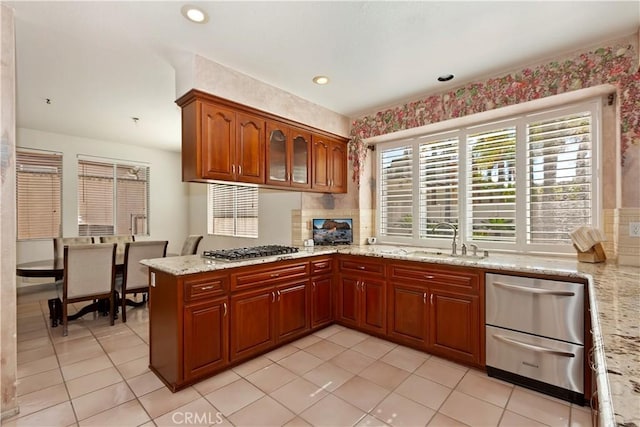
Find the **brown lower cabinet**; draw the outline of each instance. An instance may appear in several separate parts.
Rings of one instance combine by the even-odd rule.
[[[471,269],[445,266],[436,266],[415,262],[397,262],[388,264],[388,336],[396,341],[412,347],[424,350],[455,361],[482,367],[484,363],[484,313],[480,302],[484,287],[482,286],[484,274],[480,271]]]
[[[228,364],[229,360],[229,338],[228,329],[229,325],[228,306],[228,299],[226,296],[208,301],[186,305],[184,309],[184,374],[186,380],[203,376],[216,371]]]
[[[481,367],[484,363],[483,271],[467,268],[337,254],[276,262],[177,277],[151,268],[150,307],[150,367],[173,392],[221,371],[334,322],[460,362]]]

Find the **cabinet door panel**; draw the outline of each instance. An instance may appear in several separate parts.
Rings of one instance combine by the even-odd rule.
[[[236,117],[237,121],[237,143],[236,147],[237,177],[239,181],[255,183],[264,183],[264,162],[265,140],[265,120],[249,115],[238,113]]]
[[[314,134],[313,141],[312,166],[312,188],[321,191],[329,191],[330,183],[329,184],[330,174],[330,158],[329,143],[321,137],[316,137]]]
[[[290,182],[292,187],[303,188],[310,188],[311,184],[310,180],[311,172],[310,162],[311,156],[311,134],[306,132],[302,132],[292,128],[290,136],[291,144],[291,161]]]
[[[235,154],[235,113],[231,110],[207,104],[202,104],[202,150],[203,174],[205,178],[216,179],[224,179],[228,180],[233,178],[232,167]]]
[[[335,142],[331,144],[331,157],[330,161],[331,165],[331,183],[331,192],[340,193],[347,192],[347,157],[346,144]]]
[[[184,317],[184,375],[185,379],[199,376],[213,371],[226,365],[228,361],[228,333],[227,298],[185,306]]]
[[[276,288],[278,307],[278,339],[280,340],[289,338],[304,333],[308,329],[309,321],[306,284],[306,282],[286,285],[281,285]]]
[[[367,329],[381,333],[386,333],[386,302],[385,281],[375,281],[368,279],[362,281],[362,317],[361,326]]]
[[[267,348],[275,343],[274,322],[275,293],[270,288],[258,291],[248,292],[231,297],[231,360],[247,356]]]
[[[282,185],[287,183],[289,170],[288,147],[289,132],[288,128],[278,123],[272,122],[267,122],[267,133],[266,184]]]
[[[323,324],[329,323],[332,319],[332,276],[324,276],[326,277],[312,278],[312,312],[311,327],[317,327]]]
[[[429,342],[431,350],[451,359],[472,363],[479,363],[480,334],[479,305],[479,297],[459,294],[438,290],[431,290],[430,301],[430,335]]]
[[[347,325],[358,326],[358,313],[360,293],[358,289],[359,282],[356,278],[346,277],[343,276],[340,280],[339,286],[337,316],[338,320]]]
[[[400,283],[390,283],[388,319],[388,332],[390,336],[399,339],[415,346],[426,347],[428,331],[427,322],[427,288]]]

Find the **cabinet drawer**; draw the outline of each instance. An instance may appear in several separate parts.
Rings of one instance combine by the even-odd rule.
[[[456,270],[457,269],[436,269],[427,264],[423,265],[419,263],[393,264],[390,267],[390,279],[410,280],[413,283],[421,284],[432,287],[440,287],[446,289],[456,288],[468,292],[470,291],[477,292],[479,288],[479,275],[474,273]]]
[[[232,274],[232,284],[231,282],[232,291],[248,288],[257,285],[264,286],[284,280],[306,278],[309,274],[309,262],[300,262],[283,265],[275,264],[260,268],[255,268]]]
[[[197,275],[197,277],[189,278],[185,279],[183,283],[184,289],[184,297],[185,301],[190,301],[203,299],[217,296],[224,295],[228,288],[228,283],[229,279],[227,275],[215,274],[217,275]]]
[[[330,258],[323,258],[321,259],[312,260],[310,264],[311,272],[312,275],[324,274],[332,272],[333,260]]]
[[[360,274],[363,273],[367,273],[379,275],[384,275],[385,266],[382,259],[379,259],[378,262],[375,262],[364,259],[358,258],[351,258],[347,259],[342,259],[340,262],[340,268],[341,272],[352,272]]]

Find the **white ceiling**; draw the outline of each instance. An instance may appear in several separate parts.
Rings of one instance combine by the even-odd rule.
[[[640,26],[640,1],[534,2],[389,2],[192,2],[207,11],[211,18],[206,25],[189,23],[180,13],[183,2],[167,1],[89,2],[5,2],[15,8],[17,65],[17,126],[96,139],[180,150],[180,113],[176,105],[174,62],[188,54],[198,54],[337,112],[352,117],[398,101],[449,88],[599,42],[634,33]],[[332,83],[321,87],[311,83],[313,75],[328,74]],[[457,77],[449,83],[437,83],[436,76],[451,73]]]

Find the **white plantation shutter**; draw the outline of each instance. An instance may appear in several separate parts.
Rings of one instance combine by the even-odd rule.
[[[245,237],[258,238],[258,188],[256,187],[225,184],[210,184],[208,187],[208,210],[209,214],[208,233],[210,234],[240,237]]]
[[[419,149],[420,225],[420,239],[435,237],[450,239],[451,229],[439,229],[432,231],[433,227],[440,222],[445,222],[453,224],[458,224],[458,171],[459,167],[458,144],[458,138],[454,137],[421,144]]]
[[[516,126],[475,133],[467,136],[467,143],[470,161],[468,178],[469,182],[467,190],[468,204],[468,212],[470,227],[468,234],[473,241],[516,242],[516,184],[515,180],[516,148]]]
[[[382,151],[380,155],[380,191],[379,195],[380,203],[380,233],[384,236],[390,236],[411,237],[413,233],[413,187],[412,170],[413,148],[408,145]]]
[[[566,244],[571,242],[568,233],[578,227],[592,222],[592,113],[588,111],[535,122],[527,123],[527,166],[528,170],[527,191],[528,199],[527,222],[527,242],[542,244]]]
[[[106,161],[78,160],[78,223],[80,236],[93,236],[122,234],[127,235],[148,235],[149,176],[149,168],[145,166],[117,164]]]
[[[59,237],[61,233],[61,201],[62,179],[62,154],[42,151],[16,149],[16,174],[17,238],[20,240]]]

